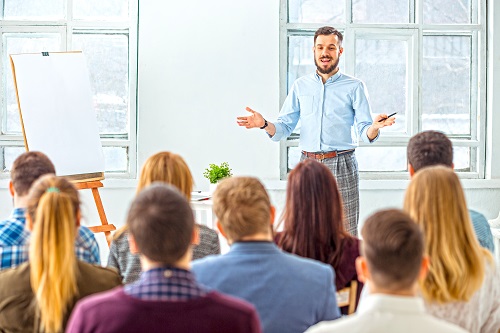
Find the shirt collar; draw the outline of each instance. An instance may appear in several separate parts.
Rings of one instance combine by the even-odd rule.
[[[11,218],[18,220],[22,220],[23,224],[25,222],[25,218],[26,210],[25,208],[14,208],[11,214]]]
[[[250,242],[236,242],[232,244],[230,248],[230,252],[249,252],[247,253],[254,252],[260,252],[273,253],[282,251],[276,246],[276,244],[270,241],[254,241]]]
[[[140,279],[133,283],[125,285],[124,292],[130,296],[138,299],[152,301],[186,301],[205,296],[207,292],[204,288],[197,284],[193,274],[190,271],[170,266],[155,268],[141,273]]]
[[[359,305],[357,311],[359,314],[366,312],[377,311],[400,312],[421,313],[425,313],[425,307],[424,303],[422,299],[418,297],[406,296],[399,296],[383,294],[371,294],[362,300]]]
[[[341,73],[340,69],[326,81],[325,84],[327,83],[331,83],[336,81],[341,75]],[[314,74],[317,80],[322,83],[322,77],[319,75],[317,71],[315,71]]]
[[[147,271],[141,273],[140,281],[142,282],[156,280],[162,280],[166,278],[169,279],[184,279],[189,281],[195,283],[195,279],[193,274],[190,271],[183,269],[171,266],[164,266],[162,267],[154,268]]]

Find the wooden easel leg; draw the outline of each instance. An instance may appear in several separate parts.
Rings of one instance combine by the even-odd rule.
[[[101,222],[101,226],[93,227],[91,227],[91,230],[95,232],[104,232],[108,245],[109,246],[111,242],[111,233],[109,227],[107,228],[102,228],[102,226],[105,226],[109,224],[108,223],[104,210],[98,188],[91,188],[94,199]],[[115,230],[114,225],[111,230]],[[102,229],[104,230],[99,230]]]
[[[95,233],[104,232],[109,247],[110,246],[111,240],[111,231],[116,230],[116,228],[113,224],[109,224],[106,217],[103,206],[98,189],[98,188],[103,186],[102,182],[98,181],[90,181],[86,182],[76,182],[74,186],[80,190],[83,189],[91,189],[94,199],[98,213],[100,218],[101,224],[100,226],[93,226],[88,228]]]

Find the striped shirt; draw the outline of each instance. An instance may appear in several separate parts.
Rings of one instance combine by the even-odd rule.
[[[24,262],[28,261],[30,232],[26,229],[25,208],[15,208],[12,213],[9,219],[0,222],[0,270],[16,267]],[[87,227],[81,226],[78,229],[78,235],[75,244],[75,254],[79,260],[92,264],[100,264],[100,255],[98,245],[93,233]]]
[[[186,301],[205,296],[207,291],[198,285],[192,273],[186,270],[172,267],[163,267],[161,268],[155,268],[142,273],[138,281],[124,286],[124,292],[129,296],[143,300],[152,301]]]

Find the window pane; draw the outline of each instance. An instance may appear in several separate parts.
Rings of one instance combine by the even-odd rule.
[[[454,169],[457,171],[467,172],[472,171],[471,168],[471,148],[467,147],[454,147],[453,150],[453,155]]]
[[[76,19],[90,19],[95,20],[104,19],[108,20],[113,19],[128,19],[129,11],[128,4],[128,0],[108,0],[104,1],[100,0],[73,0],[73,17]]]
[[[369,93],[372,110],[375,114],[383,113],[390,114],[394,112],[399,112],[396,116],[397,120],[393,126],[384,128],[384,132],[395,132],[406,133],[407,124],[406,119],[407,112],[406,107],[408,98],[407,79],[407,56],[408,48],[407,41],[397,40],[356,39],[356,62],[355,75],[364,81],[367,87]]]
[[[290,172],[300,161],[301,153],[301,149],[300,151],[299,147],[287,147],[288,149],[288,164],[287,162],[288,168],[288,172]]]
[[[82,50],[86,56],[90,73],[90,77],[94,106],[97,116],[99,129],[101,134],[126,134],[128,131],[128,107],[129,103],[128,86],[128,36],[119,34],[75,34],[73,37],[73,50]]]
[[[4,147],[3,150],[3,161],[2,170],[7,172],[11,170],[12,166],[13,163],[16,158],[23,153],[26,152],[25,147]]]
[[[409,2],[401,0],[353,0],[352,7],[353,23],[409,23]]]
[[[290,23],[326,23],[329,25],[333,25],[341,23],[345,23],[345,0],[289,0],[288,11],[288,18]]]
[[[128,172],[128,149],[125,147],[103,147],[103,151],[105,160],[105,172]]]
[[[4,57],[2,65],[5,85],[4,90],[5,95],[3,115],[4,115],[2,123],[2,133],[16,133],[18,134],[22,132],[16,94],[10,62],[9,54],[25,53],[29,53],[47,51],[60,51],[61,38],[59,34],[53,33],[7,33],[3,35],[3,42],[5,49]]]
[[[471,0],[424,0],[423,5],[423,19],[424,23],[450,24],[467,23],[471,23]]]
[[[358,163],[358,167],[359,171],[407,171],[407,162],[406,147],[358,147],[356,150],[356,155]]]
[[[4,19],[21,20],[40,20],[61,19],[65,18],[65,2],[62,0],[46,0],[42,1],[38,0],[4,0]]]
[[[313,34],[308,36],[291,36],[287,39],[289,44],[288,51],[288,72],[287,90],[288,92],[296,78],[315,72],[316,68],[314,61],[313,44],[314,43]],[[344,67],[344,59],[342,55],[340,58],[339,67],[342,71]]]
[[[471,38],[467,36],[423,36],[423,49],[424,55],[423,62],[422,85],[422,130],[434,129],[442,131],[448,134],[460,134],[467,135],[471,133],[471,119],[470,115],[471,107]]]

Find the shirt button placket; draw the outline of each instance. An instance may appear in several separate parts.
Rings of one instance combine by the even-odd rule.
[[[325,88],[328,83],[328,81],[324,83],[326,84],[321,84],[321,88],[320,99],[318,106],[320,109],[318,113],[317,112],[319,119],[319,129],[318,133],[319,139],[318,137],[319,146],[319,150],[322,150],[322,142],[323,144],[322,136],[323,126],[324,106]]]

